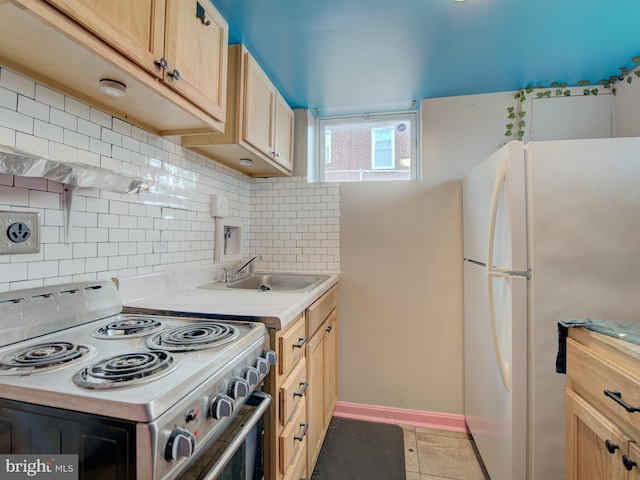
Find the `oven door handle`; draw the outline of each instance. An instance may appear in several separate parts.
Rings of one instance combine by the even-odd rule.
[[[225,450],[217,461],[201,480],[214,480],[222,471],[233,457],[236,452],[244,442],[247,437],[264,414],[272,401],[272,397],[264,392],[258,390],[253,393],[252,397],[257,397],[261,399],[255,410],[245,424],[240,430],[238,434]]]

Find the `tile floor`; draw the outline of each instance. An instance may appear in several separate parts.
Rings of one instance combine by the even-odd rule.
[[[477,458],[471,441],[467,434],[407,426],[402,426],[404,434],[406,480],[490,480]]]

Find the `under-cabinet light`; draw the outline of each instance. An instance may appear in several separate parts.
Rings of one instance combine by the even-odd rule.
[[[121,97],[125,95],[126,91],[126,85],[118,81],[110,79],[101,79],[99,82],[99,88],[101,92],[107,95],[114,97]]]
[[[241,158],[239,161],[240,165],[247,166],[251,166],[253,162],[251,159],[245,158]]]

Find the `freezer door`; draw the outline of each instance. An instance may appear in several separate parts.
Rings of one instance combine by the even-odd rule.
[[[527,279],[520,277],[488,277],[485,267],[464,261],[464,366],[465,370],[464,407],[465,418],[492,480],[526,479],[527,399],[526,395],[527,381],[526,369],[527,357],[526,337],[527,293]],[[495,325],[498,335],[494,334],[489,312],[489,282],[491,282],[495,307]],[[507,371],[508,388],[504,383],[500,366],[496,356],[496,350],[501,350]],[[495,338],[499,343],[499,349],[494,344]]]
[[[463,179],[463,210],[464,258],[486,265],[490,254],[493,258],[492,266],[507,270],[526,271],[526,236],[524,158],[522,142],[513,141],[504,146],[469,172]]]

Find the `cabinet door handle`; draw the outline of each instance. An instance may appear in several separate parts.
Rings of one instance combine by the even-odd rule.
[[[605,445],[607,450],[610,454],[614,454],[616,449],[619,449],[619,446],[613,443],[610,439],[606,439],[605,441]]]
[[[301,434],[297,436],[294,436],[294,440],[302,441],[305,435],[309,425],[307,424],[309,423],[300,423],[300,426],[303,427],[302,430]]]
[[[628,404],[621,399],[622,394],[618,391],[604,390],[604,395],[610,398],[624,408],[627,412],[631,413],[640,412],[640,408],[634,407]]]
[[[173,78],[175,79],[173,80],[179,81],[181,78],[180,72],[176,69],[171,70],[173,71],[167,73],[167,75]]]
[[[326,332],[330,333],[332,330],[333,326],[331,325],[326,328]]]
[[[294,398],[296,396],[302,397],[304,394],[308,386],[308,382],[300,382],[300,386],[302,387],[299,392],[294,392],[293,394]]]
[[[197,2],[196,9],[196,18],[198,18],[204,26],[209,26],[212,22],[206,18],[206,14],[204,9],[200,3],[201,2]]]
[[[159,60],[154,61],[154,64],[162,70],[167,70],[168,68],[168,63],[167,61],[164,57]]]
[[[622,462],[626,470],[631,471],[635,465],[637,467],[637,463],[629,458],[627,455],[623,455],[622,458]]]
[[[294,348],[301,348],[308,342],[309,338],[307,337],[299,337],[299,343],[293,345]]]

